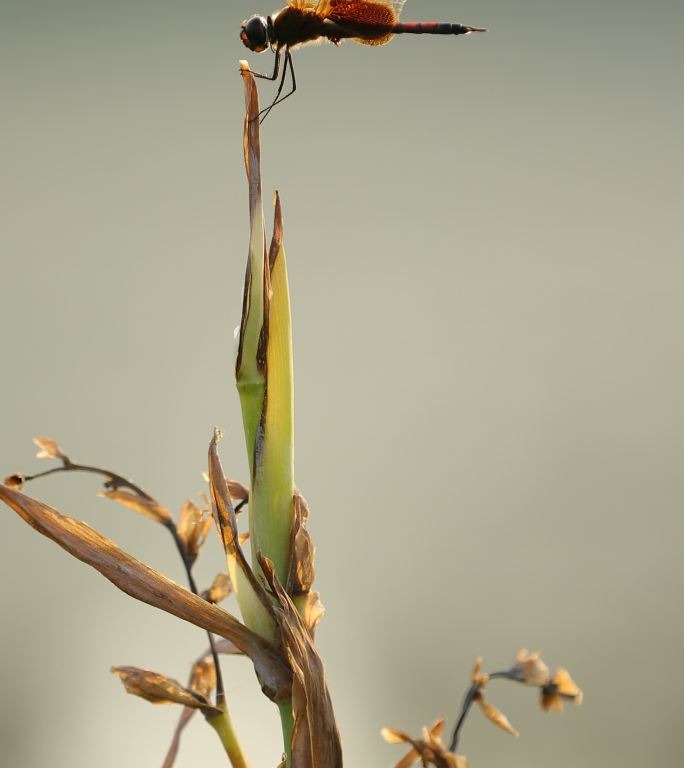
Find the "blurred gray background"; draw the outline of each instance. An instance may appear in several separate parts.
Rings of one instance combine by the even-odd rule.
[[[271,115],[262,132],[266,202],[276,187],[282,192],[294,317],[298,483],[312,506],[311,530],[318,548],[318,584],[328,611],[319,633],[349,767],[390,767],[403,753],[378,737],[383,724],[416,732],[438,715],[456,717],[475,655],[490,669],[504,667],[519,647],[541,648],[548,663],[567,665],[585,692],[585,704],[560,716],[540,714],[534,691],[501,684],[490,693],[523,735],[517,741],[494,729],[475,710],[461,744],[475,768],[551,766],[681,767],[684,757],[681,722],[683,449],[682,268],[683,5],[680,0],[577,2],[412,0],[403,12],[405,20],[438,19],[490,27],[489,34],[467,38],[405,37],[380,50],[350,44],[306,49],[295,55],[300,92]],[[33,458],[32,435],[54,436],[78,459],[111,467],[137,480],[174,509],[205,486],[200,477],[213,424],[225,429],[222,456],[230,475],[247,478],[239,409],[232,376],[232,330],[238,322],[248,234],[242,139],[239,23],[252,12],[274,10],[241,0],[1,0],[0,87],[2,94],[0,205],[2,396],[1,475],[47,467]],[[128,598],[6,511],[0,514],[2,619],[0,762],[5,768],[159,766],[179,712],[127,697],[108,669],[113,663],[146,666],[185,680],[189,663],[206,647],[201,631]],[[29,492],[100,529],[130,552],[181,582],[184,578],[169,536],[149,521],[94,496],[99,484],[92,478],[60,476],[33,484]],[[233,713],[254,768],[277,765],[281,749],[275,709],[260,696],[248,661],[224,663]],[[217,738],[197,717],[181,747],[179,767],[226,765]],[[199,563],[200,582],[208,582],[223,561],[214,536]],[[272,58],[249,54],[253,68],[268,71]]]

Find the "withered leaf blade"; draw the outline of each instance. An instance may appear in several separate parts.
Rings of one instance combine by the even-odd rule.
[[[298,599],[297,604],[306,626],[313,638],[316,626],[322,618],[326,609],[320,599],[320,594],[316,591],[311,591],[306,595],[303,607]]]
[[[56,441],[46,437],[37,437],[33,439],[34,444],[40,448],[40,451],[36,454],[36,458],[56,459],[62,461],[65,465],[71,463],[71,461],[67,454],[63,451]]]
[[[32,527],[74,556],[95,568],[120,589],[131,596],[231,641],[252,660],[263,691],[271,700],[278,701],[289,698],[292,680],[291,673],[281,654],[269,643],[246,627],[230,614],[211,604],[125,553],[111,541],[86,524],[61,514],[47,505],[19,492],[0,485],[0,500],[4,501]]]
[[[315,578],[315,569],[314,565],[315,553],[315,548],[306,527],[309,511],[307,502],[297,489],[293,498],[293,518],[291,530],[291,557],[287,583],[287,592],[294,597],[305,595],[310,592]]]
[[[202,597],[209,602],[215,604],[219,603],[225,599],[232,591],[232,586],[229,575],[224,572],[220,572],[215,577],[210,587],[202,593]]]
[[[316,650],[311,636],[291,599],[278,580],[271,561],[258,554],[259,563],[278,603],[274,611],[283,646],[286,652],[293,674],[292,698],[293,704],[294,726],[292,737],[292,768],[342,768],[342,749],[322,661]]]
[[[147,499],[131,492],[119,490],[109,490],[98,492],[99,496],[108,498],[121,504],[128,508],[140,513],[155,521],[164,524],[169,524],[172,520],[172,516],[169,510],[155,500]]]
[[[155,704],[164,704],[175,703],[195,709],[199,709],[211,715],[221,713],[207,699],[204,695],[184,687],[177,681],[153,671],[130,666],[112,667],[112,672],[119,676],[127,692]]]
[[[207,513],[203,511],[200,507],[190,500],[186,500],[181,510],[178,526],[178,534],[184,543],[188,557],[191,563],[194,563],[205,541],[212,524],[212,517]]]

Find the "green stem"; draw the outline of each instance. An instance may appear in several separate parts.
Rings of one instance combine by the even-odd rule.
[[[249,768],[249,764],[244,756],[236,733],[233,726],[228,709],[223,705],[221,714],[206,718],[208,723],[212,726],[217,733],[225,749],[233,768]]]
[[[292,762],[292,754],[291,747],[292,735],[294,724],[294,719],[291,699],[278,704],[281,719],[283,735],[284,750],[286,757],[286,764],[287,768],[291,768]]]

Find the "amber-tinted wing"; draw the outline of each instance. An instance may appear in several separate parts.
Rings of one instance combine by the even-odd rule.
[[[359,36],[352,38],[357,42],[367,45],[382,45],[390,41],[394,35],[385,31],[397,22],[405,0],[325,0],[320,4],[329,6],[325,17],[345,28],[355,31],[359,27]]]

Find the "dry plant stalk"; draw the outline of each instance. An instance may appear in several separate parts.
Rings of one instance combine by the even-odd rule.
[[[206,630],[209,648],[194,662],[186,685],[157,672],[130,666],[111,667],[128,692],[155,704],[175,703],[183,706],[163,767],[173,768],[183,731],[199,710],[218,735],[233,768],[248,768],[249,764],[232,723],[221,676],[220,655],[249,656],[263,693],[278,706],[283,726],[283,754],[279,768],[342,768],[342,749],[323,663],[315,647],[315,629],[324,612],[319,596],[313,589],[315,549],[307,530],[308,504],[293,483],[293,375],[290,306],[283,238],[282,208],[276,192],[272,242],[267,250],[262,205],[258,95],[254,78],[244,62],[240,63],[246,98],[244,149],[249,191],[250,243],[235,371],[250,469],[249,487],[226,477],[217,451],[221,433],[216,431],[209,444],[207,479],[210,493],[184,503],[176,521],[171,511],[136,483],[111,470],[76,462],[52,438],[36,438],[38,457],[58,462],[58,466],[33,475],[13,474],[0,487],[0,498],[34,529],[98,571],[125,593]],[[23,493],[24,485],[49,475],[82,471],[103,478],[102,496],[149,518],[169,531],[186,570],[188,590],[126,553],[94,529]],[[478,660],[448,747],[442,740],[446,720],[439,719],[417,737],[387,727],[382,733],[386,741],[410,746],[395,768],[405,768],[418,762],[443,768],[467,768],[468,760],[456,753],[462,726],[475,702],[493,724],[511,734],[518,735],[506,717],[483,696],[491,680],[505,679],[539,688],[544,710],[561,710],[564,701],[580,702],[581,693],[564,668],[552,674],[538,655],[520,651],[511,669],[484,675]],[[228,572],[219,571],[210,586],[200,591],[192,572],[214,521],[225,552]],[[243,620],[217,606],[234,593]],[[249,508],[249,532],[239,532],[238,513]],[[249,558],[242,548],[249,540],[251,551]]]

